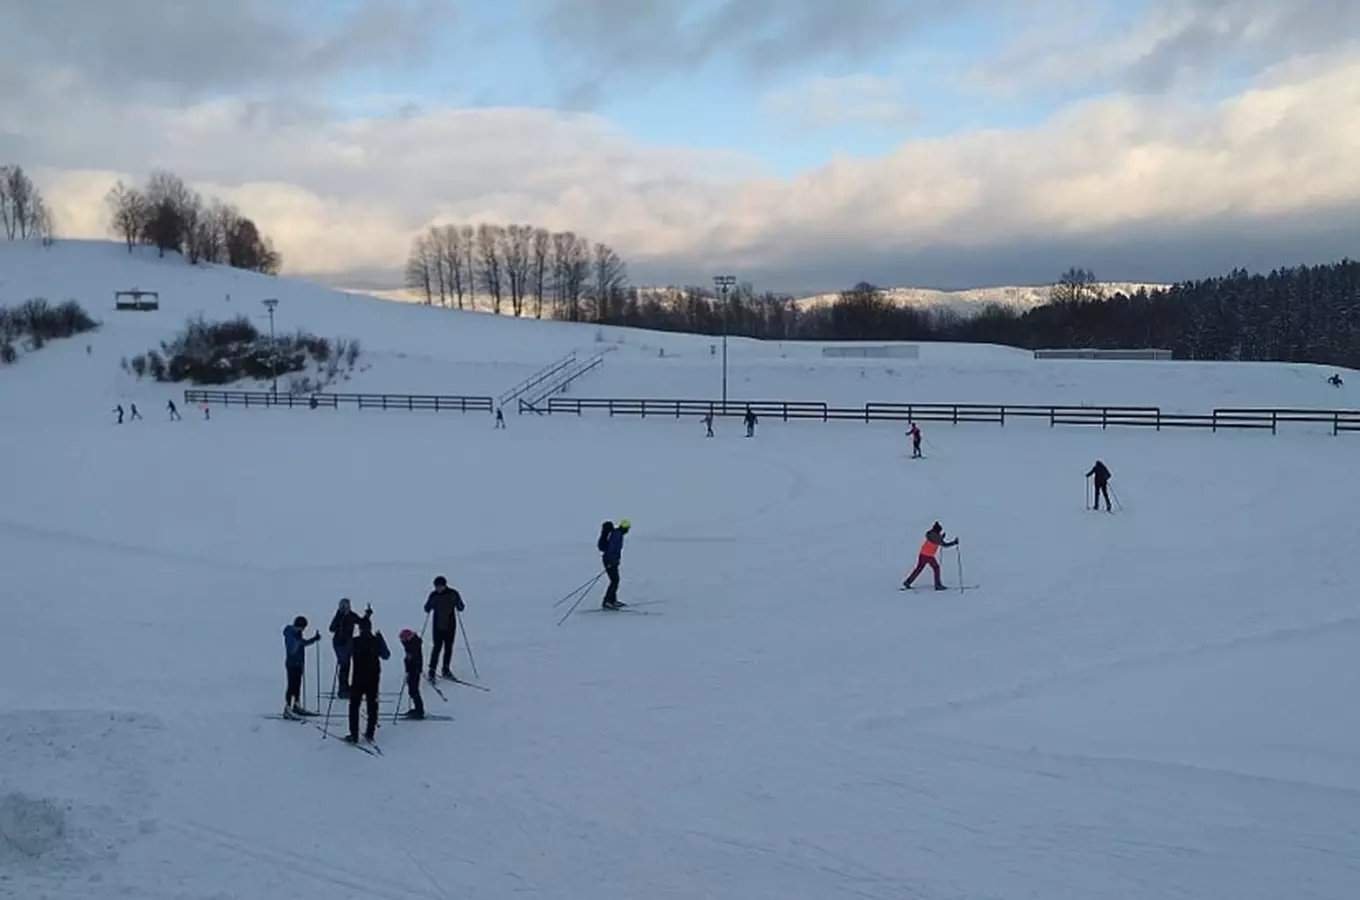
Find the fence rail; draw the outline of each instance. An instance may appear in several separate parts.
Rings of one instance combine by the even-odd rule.
[[[315,409],[320,408],[337,409],[346,406],[362,409],[421,411],[492,412],[494,408],[493,398],[478,396],[337,393],[322,393],[302,395],[281,394],[277,395],[267,391],[247,391],[189,389],[184,392],[185,404],[201,403],[216,404],[224,406],[299,408]]]
[[[546,413],[583,415],[587,411],[604,411],[610,415],[642,418],[699,416],[740,417],[749,409],[759,417],[785,421],[804,420],[878,422],[931,422],[957,425],[971,423],[1006,425],[1008,420],[1027,419],[1047,420],[1050,427],[1067,426],[1178,428],[1202,428],[1212,430],[1268,430],[1274,435],[1284,423],[1330,424],[1332,435],[1360,431],[1360,410],[1218,408],[1207,414],[1168,413],[1154,406],[1069,406],[924,403],[920,404],[868,403],[862,406],[836,407],[816,401],[770,401],[730,402],[679,399],[581,398],[552,397],[547,402]]]
[[[541,413],[541,406],[543,401],[565,391],[573,382],[602,365],[604,360],[604,354],[599,354],[584,362],[576,363],[572,368],[560,373],[557,378],[543,386],[528,400],[520,398],[519,411]]]
[[[559,374],[565,369],[576,363],[577,357],[577,351],[573,351],[536,372],[512,388],[501,394],[497,399],[497,405],[502,406],[510,401],[520,397],[528,391]]]

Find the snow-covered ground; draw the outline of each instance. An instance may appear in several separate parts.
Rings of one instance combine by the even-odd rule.
[[[708,441],[695,421],[516,416],[499,432],[484,415],[222,409],[169,424],[158,407],[178,390],[133,383],[116,361],[169,336],[191,310],[255,309],[275,295],[281,323],[361,339],[371,354],[347,388],[497,393],[564,351],[598,349],[595,327],[507,321],[336,295],[319,288],[132,257],[117,249],[66,244],[46,252],[0,247],[0,303],[37,293],[107,303],[101,332],[52,345],[0,371],[0,552],[6,627],[0,631],[0,898],[255,900],[318,898],[782,898],[1337,900],[1360,896],[1360,713],[1353,699],[1360,634],[1352,560],[1358,534],[1353,441],[1300,430],[1275,435],[929,425],[926,460],[910,461],[896,426],[766,423],[751,442],[729,421]],[[883,399],[888,385],[913,383],[912,399],[1077,398],[1199,409],[1244,404],[1336,405],[1343,396],[1308,367],[1038,362],[1006,349],[926,347],[919,362],[823,363],[816,348],[733,344],[734,396]],[[387,638],[420,625],[430,578],[442,572],[462,594],[482,692],[450,685],[426,702],[453,722],[383,723],[381,759],[357,752],[307,726],[272,719],[284,691],[281,628],[299,613],[324,628],[340,596],[371,604]],[[573,393],[715,396],[718,378],[706,339],[604,330],[608,361]],[[601,519],[632,518],[622,595],[655,615],[596,613],[598,590],[561,627],[555,601],[599,570],[594,542]],[[979,586],[967,592],[896,591],[933,519],[962,538],[962,555],[944,554],[946,581]],[[1082,474],[1097,456],[1110,464],[1122,513],[1110,517],[1077,503]],[[111,292],[132,285],[162,290],[162,313],[113,313]],[[148,420],[115,428],[107,407],[136,398]],[[463,645],[454,668],[473,675]],[[401,683],[394,659],[383,688]]]

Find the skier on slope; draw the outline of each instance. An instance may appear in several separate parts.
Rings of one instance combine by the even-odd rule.
[[[921,448],[922,436],[921,432],[916,423],[912,422],[907,433],[912,439],[912,459],[922,458]]]
[[[391,654],[381,631],[373,632],[371,616],[364,616],[359,623],[359,633],[353,642],[352,676],[349,700],[349,733],[344,740],[350,743],[359,743],[360,704],[366,706],[365,739],[372,742],[376,732],[379,713],[379,695],[382,660],[390,659]]]
[[[421,674],[423,663],[422,642],[420,636],[410,629],[403,629],[399,636],[400,641],[405,651],[404,661],[407,693],[411,701],[412,708],[402,715],[406,718],[419,720],[425,718],[423,701],[420,691]]]
[[[428,676],[431,681],[435,680],[436,665],[442,651],[442,667],[439,673],[445,678],[454,679],[451,666],[458,623],[458,614],[465,610],[465,605],[458,591],[449,587],[446,578],[441,575],[434,579],[434,590],[430,593],[424,606],[424,611],[431,614],[433,627],[432,647],[428,667]]]
[[[755,429],[758,419],[749,405],[745,413],[744,420],[746,427],[746,438],[752,438],[755,434]]]
[[[290,718],[306,713],[301,704],[301,687],[305,665],[307,647],[320,640],[319,632],[309,639],[304,636],[308,621],[305,616],[297,616],[291,624],[283,629],[287,683],[285,697],[284,716]]]
[[[941,571],[937,558],[938,550],[942,547],[952,547],[958,545],[958,539],[949,542],[941,525],[937,520],[925,536],[925,540],[921,546],[916,567],[903,583],[903,590],[910,590],[915,580],[928,565],[932,569],[935,590],[946,590],[941,580]]]
[[[361,617],[352,610],[351,601],[347,598],[342,598],[338,603],[336,612],[329,626],[329,630],[332,635],[332,645],[336,660],[336,676],[337,698],[347,699],[349,695],[350,675],[350,665],[355,631],[359,624]],[[365,615],[371,615],[371,607]]]
[[[1107,512],[1112,512],[1108,484],[1112,474],[1102,461],[1097,460],[1094,465],[1086,474],[1087,479],[1094,477],[1094,491],[1092,509],[1098,511],[1100,498],[1104,496]]]
[[[607,521],[602,524],[601,533],[597,543],[597,549],[601,552],[603,565],[609,582],[601,607],[607,610],[616,610],[627,606],[617,598],[620,578],[619,569],[625,536],[630,531],[631,525],[630,520],[623,519],[616,528],[612,522]]]
[[[702,421],[706,428],[706,438],[714,438],[713,421],[713,414],[710,410],[703,418]]]

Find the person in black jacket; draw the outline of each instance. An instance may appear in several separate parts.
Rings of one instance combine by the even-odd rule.
[[[352,610],[349,598],[343,598],[338,603],[337,610],[329,626],[332,637],[332,643],[337,665],[336,674],[337,698],[347,699],[349,695],[349,676],[353,642],[355,631],[359,624],[361,617]]]
[[[1094,492],[1092,510],[1098,510],[1101,495],[1105,498],[1106,512],[1112,512],[1108,483],[1112,476],[1110,471],[1101,460],[1097,460],[1094,465],[1086,474],[1087,478],[1094,477]]]
[[[405,650],[404,660],[406,679],[406,689],[413,708],[403,714],[407,719],[424,719],[424,707],[420,689],[421,673],[423,662],[422,642],[420,636],[410,629],[404,629],[399,635],[399,639]]]
[[[428,667],[428,677],[434,681],[437,662],[442,650],[442,668],[440,673],[443,677],[451,679],[455,677],[451,671],[451,661],[453,652],[459,615],[466,607],[459,593],[448,586],[446,578],[442,575],[434,578],[434,589],[428,596],[424,611],[431,614],[433,629],[432,646]]]
[[[349,699],[349,734],[346,739],[353,744],[358,742],[360,704],[366,704],[366,726],[364,735],[367,740],[374,740],[379,712],[378,701],[382,660],[390,659],[390,651],[381,631],[373,632],[371,617],[365,616],[359,620],[359,633],[353,643],[351,689]]]

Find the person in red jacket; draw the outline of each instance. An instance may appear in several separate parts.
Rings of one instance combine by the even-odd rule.
[[[926,534],[918,556],[918,562],[915,568],[903,583],[903,590],[910,590],[915,580],[928,565],[932,569],[935,590],[946,590],[941,580],[941,571],[937,558],[938,550],[942,547],[952,547],[958,545],[958,540],[948,541],[941,525],[937,520]]]

